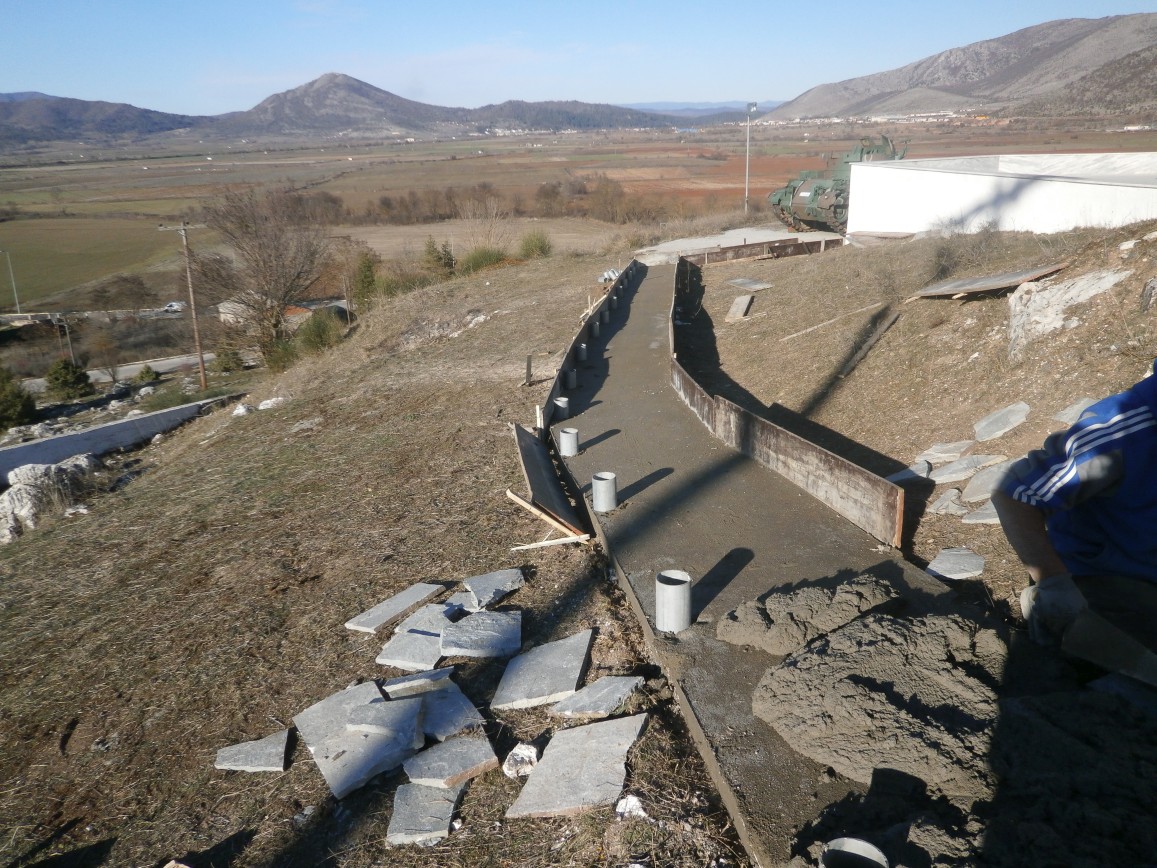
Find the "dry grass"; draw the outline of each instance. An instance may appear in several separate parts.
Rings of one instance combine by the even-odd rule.
[[[530,422],[548,384],[521,387],[528,352],[549,361],[572,336],[604,259],[551,259],[440,285],[389,302],[365,318],[348,344],[254,387],[250,401],[280,393],[291,399],[276,409],[240,418],[221,410],[141,453],[143,475],[122,490],[91,501],[91,514],[51,522],[0,552],[0,653],[6,662],[0,681],[0,857],[9,865],[66,852],[93,863],[148,865],[187,855],[193,864],[358,866],[376,864],[482,865],[620,864],[619,854],[659,854],[663,865],[702,865],[719,855],[739,861],[700,764],[642,652],[639,632],[592,549],[549,548],[514,556],[509,547],[543,537],[544,527],[512,505],[502,492],[523,486],[508,424]],[[335,804],[301,744],[288,773],[252,776],[212,769],[217,748],[275,732],[308,705],[358,679],[398,674],[372,663],[382,640],[344,630],[344,620],[416,580],[453,580],[510,565],[524,567],[531,579],[512,601],[524,610],[524,641],[535,644],[591,626],[596,632],[590,676],[641,672],[653,680],[640,706],[652,712],[645,736],[633,752],[627,787],[642,797],[655,822],[616,823],[608,810],[568,821],[503,822],[520,785],[492,772],[470,788],[461,809],[462,829],[434,850],[390,851],[383,844],[393,795],[401,776],[380,780]],[[542,738],[557,722],[528,711],[489,719],[488,730],[501,754],[519,738]],[[501,664],[458,661],[464,687],[480,704],[494,687]]]

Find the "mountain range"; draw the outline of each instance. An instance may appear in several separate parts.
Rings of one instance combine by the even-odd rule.
[[[302,86],[269,97],[250,110],[214,116],[175,115],[117,103],[77,100],[30,92],[0,94],[0,148],[14,148],[36,142],[78,140],[133,141],[159,134],[187,133],[199,138],[372,139],[452,137],[511,129],[534,130],[652,128],[744,121],[745,103],[688,104],[656,103],[622,106],[566,101],[527,102],[515,100],[473,109],[442,107],[412,101],[340,73],[329,73]],[[760,115],[767,119],[876,116],[964,110],[1042,115],[1116,115],[1157,118],[1157,12],[1092,19],[1066,19],[1033,26],[1002,37],[951,49],[896,69],[813,88],[795,98]]]

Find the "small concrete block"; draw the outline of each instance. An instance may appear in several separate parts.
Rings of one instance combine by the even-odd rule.
[[[284,771],[288,739],[288,730],[284,730],[261,739],[237,744],[219,749],[216,755],[215,768],[219,769],[251,772]]]
[[[474,611],[479,611],[497,602],[522,587],[524,583],[522,569],[505,569],[470,578],[464,580],[463,584],[474,597]]]
[[[442,789],[410,783],[399,786],[396,792],[392,814],[387,830],[386,842],[392,846],[400,846],[409,844],[432,845],[449,836],[453,816],[464,789],[464,784],[448,789]]]
[[[375,661],[379,664],[414,671],[429,670],[435,667],[442,655],[440,648],[442,631],[453,623],[448,616],[449,609],[443,604],[430,604],[422,607],[408,617],[397,627],[393,636],[384,646]]]
[[[500,612],[479,611],[470,615],[458,622],[449,625],[442,631],[441,652],[443,656],[460,656],[486,658],[505,657],[516,654],[521,646],[521,611]]]
[[[444,586],[425,583],[417,583],[346,622],[344,627],[357,631],[374,633],[383,626],[441,591],[445,590]]]
[[[499,768],[500,764],[488,739],[484,736],[464,736],[451,739],[422,751],[404,763],[403,767],[410,779],[411,783],[445,789],[459,785],[490,770]]]
[[[588,629],[561,640],[544,644],[514,658],[508,665],[491,702],[491,708],[496,710],[527,708],[557,702],[574,694],[586,664],[587,656],[594,632]]]
[[[1007,470],[1013,461],[1009,460],[988,467],[975,474],[969,481],[962,494],[962,501],[973,503],[989,499]]]
[[[997,525],[1001,523],[994,504],[990,501],[979,508],[969,513],[962,518],[962,524],[982,524]]]
[[[744,319],[747,315],[753,300],[753,295],[749,294],[745,294],[735,298],[725,318],[727,322],[735,322]]]
[[[932,514],[962,516],[970,513],[970,508],[960,501],[961,490],[957,488],[951,488],[946,491],[931,504],[928,511]]]
[[[932,464],[925,460],[917,460],[907,468],[887,476],[886,480],[900,486],[906,482],[917,480],[927,479],[932,470]]]
[[[983,557],[966,548],[959,547],[942,549],[927,567],[925,571],[936,577],[949,580],[960,580],[979,576],[983,571],[985,562]]]
[[[613,805],[620,796],[625,776],[625,764],[627,753],[638,737],[646,719],[646,713],[595,723],[558,732],[551,741],[518,797],[506,813],[506,818],[564,816],[577,814],[593,808]]]
[[[935,469],[929,474],[929,478],[938,484],[942,484],[962,481],[968,479],[981,469],[1007,460],[1007,456],[1001,455],[970,455]]]
[[[1056,421],[1060,422],[1067,426],[1070,426],[1076,423],[1084,412],[1098,400],[1091,398],[1081,398],[1052,417]]]
[[[446,686],[454,671],[454,666],[421,672],[388,680],[382,684],[382,689],[392,699],[414,695],[440,689]]]
[[[638,687],[642,685],[644,678],[637,676],[605,676],[586,686],[577,692],[553,706],[550,710],[551,714],[569,718],[605,718],[615,713]]]
[[[999,437],[1023,423],[1027,418],[1030,408],[1026,402],[1018,402],[986,416],[974,424],[974,431],[976,440],[982,442]]]
[[[424,704],[424,713],[423,726],[425,734],[441,741],[465,731],[481,729],[484,724],[484,718],[456,684],[450,681],[440,689],[421,694]]]
[[[388,702],[400,718],[407,717],[412,721],[407,727],[399,720],[396,732],[390,734],[349,731],[348,723],[354,710],[376,703],[386,703],[374,682],[367,682],[336,693],[299,713],[293,721],[336,799],[340,799],[379,774],[397,767],[414,752],[415,730],[421,728],[422,703],[417,697]]]
[[[937,443],[916,457],[915,461],[926,461],[934,465],[938,465],[957,460],[965,456],[970,449],[975,446],[976,440],[966,440],[947,443]]]

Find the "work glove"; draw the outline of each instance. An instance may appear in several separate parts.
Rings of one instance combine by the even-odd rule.
[[[1020,598],[1022,612],[1028,625],[1030,637],[1036,644],[1047,645],[1059,644],[1066,628],[1078,614],[1088,608],[1087,602],[1073,580],[1071,574],[1064,573],[1046,577],[1036,584],[1025,589]]]

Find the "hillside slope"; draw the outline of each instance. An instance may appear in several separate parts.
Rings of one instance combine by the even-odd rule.
[[[1157,44],[1157,12],[1095,19],[1067,19],[1036,25],[1004,36],[944,51],[896,69],[816,87],[773,110],[767,117],[779,119],[928,112],[968,108],[993,110],[1051,94],[1089,74],[1128,55]]]

